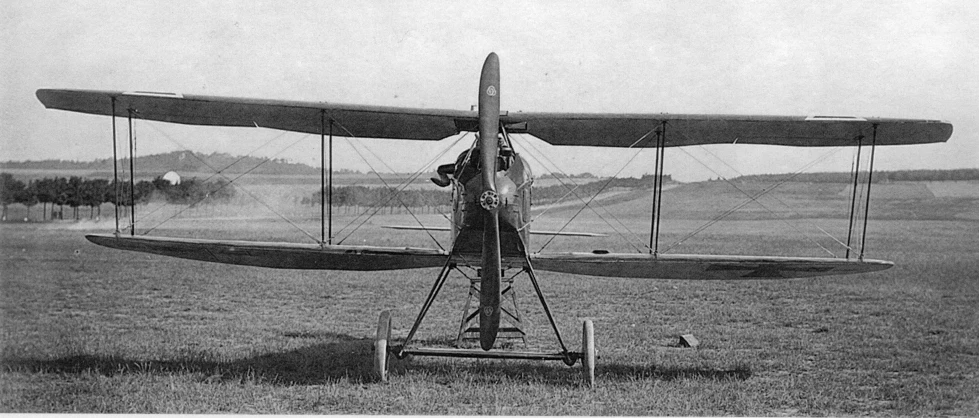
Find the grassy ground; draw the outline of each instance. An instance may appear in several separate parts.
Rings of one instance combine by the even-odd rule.
[[[900,197],[903,201],[874,201],[881,218],[871,220],[868,257],[896,261],[897,267],[876,274],[783,281],[704,282],[613,279],[541,273],[542,286],[569,347],[580,345],[580,320],[595,320],[599,354],[597,389],[585,388],[579,370],[555,363],[418,358],[394,362],[389,384],[375,383],[371,373],[371,339],[379,311],[389,309],[395,313],[395,336],[404,336],[437,271],[428,270],[382,273],[280,271],[194,262],[111,250],[89,244],[83,237],[90,224],[5,224],[0,227],[0,412],[321,413],[581,415],[979,415],[979,258],[975,250],[979,223],[956,215],[974,209],[974,197]],[[712,227],[673,252],[821,255],[779,222],[753,215]],[[286,225],[264,221],[203,223],[191,219],[160,230],[160,234],[298,240]],[[466,280],[455,276],[447,285],[421,331],[423,338],[440,341],[454,338],[466,292]],[[403,214],[375,219],[347,243],[366,241],[382,245],[432,245],[425,234],[376,229],[377,224],[412,224]],[[665,241],[681,237],[710,219],[702,193],[678,194],[673,199],[705,213],[664,218]],[[530,324],[530,345],[555,347],[527,280],[517,280],[520,305]],[[832,198],[813,198],[800,211],[817,216],[806,220],[845,238],[846,220],[829,209]],[[607,208],[640,231],[648,229],[648,203],[622,201]],[[597,240],[559,238],[547,250],[606,248],[623,251],[630,247],[615,236]],[[583,214],[572,229],[609,232],[609,226],[596,215]],[[698,349],[675,348],[676,336],[692,332],[703,342]],[[896,220],[903,211],[930,216]],[[439,215],[426,215],[422,221],[440,226]],[[561,226],[561,216],[540,224]],[[682,206],[673,206],[665,214],[681,214]],[[301,224],[315,231],[315,221]]]

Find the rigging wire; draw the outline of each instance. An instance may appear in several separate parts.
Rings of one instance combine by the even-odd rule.
[[[800,213],[791,206],[776,195],[772,195],[771,197],[784,206],[801,219],[805,221],[811,226],[818,230],[841,246],[846,248],[846,244],[812,221],[807,219]],[[702,145],[699,147],[735,172],[740,176],[745,176],[732,166]],[[715,171],[713,172],[737,189],[736,185],[728,179],[725,178]],[[777,216],[777,213],[763,205],[761,206]],[[835,257],[837,256],[825,248],[822,248]],[[743,194],[750,196],[747,192],[742,191]],[[841,149],[836,147],[837,152]],[[711,167],[704,166],[709,169]],[[819,246],[818,242],[815,243]]]
[[[360,152],[352,142],[348,140],[348,143],[351,147],[371,169],[391,192],[381,201],[377,203],[373,207],[369,207],[359,214],[346,225],[337,232],[337,236],[344,231],[362,217],[365,217],[363,221],[358,224],[345,236],[338,242],[341,243],[347,239],[371,218],[383,208],[385,204],[396,197],[416,221],[436,244],[439,248],[444,249],[441,245],[407,206],[398,194],[405,189],[415,180],[433,163],[444,156],[448,151],[454,147],[464,138],[469,134],[467,132],[423,165],[420,169],[413,173],[401,184],[396,187],[389,186],[374,168],[364,155]],[[394,171],[381,159],[374,154],[376,158],[390,170]],[[369,151],[371,150],[362,144],[360,145]],[[439,214],[445,217],[445,214],[439,211]]]
[[[817,241],[813,239],[807,234],[792,223],[781,217],[779,213],[768,207],[759,200],[753,201],[773,215],[779,220],[798,232],[802,233],[804,237],[835,258],[835,254]],[[739,187],[732,181],[722,175],[689,152],[681,148],[681,150],[694,160],[718,176],[722,180],[739,192],[750,198],[751,194]],[[723,163],[740,176],[744,175],[711,152],[704,147],[700,146],[707,153]],[[771,195],[770,197],[778,201],[787,207],[792,210],[790,206],[775,195]],[[817,225],[811,224],[825,233],[831,238],[836,240],[836,238],[830,235]],[[793,210],[793,213],[800,216],[802,215]],[[844,244],[838,240],[839,244]]]
[[[359,224],[337,243],[338,244],[349,238],[354,233],[382,208],[382,205],[396,197],[401,204],[418,224],[422,226],[426,233],[440,249],[444,250],[444,248],[434,236],[423,226],[425,226],[416,215],[401,198],[400,193],[405,189],[437,160],[441,158],[452,148],[468,135],[468,133],[459,136],[455,141],[434,157],[427,162],[418,170],[414,173],[401,185],[397,187],[391,187],[373,167],[367,159],[349,139],[348,142],[361,159],[368,165],[385,187],[393,192],[385,199]],[[394,170],[388,165],[368,147],[364,144],[360,144],[366,151],[370,153],[388,169],[393,172]],[[349,223],[336,234],[338,235],[373,208],[368,208]],[[333,122],[340,128],[348,134],[348,138],[353,139],[359,139],[344,126],[337,122]]]
[[[833,149],[817,158],[794,173],[789,177],[769,188],[763,190],[755,195],[749,196],[749,199],[719,215],[689,234],[685,236],[668,247],[664,252],[667,252],[677,246],[728,216],[743,207],[762,196],[774,190],[783,184],[793,179],[806,170],[838,151],[838,149]]]
[[[524,143],[528,145],[528,149],[533,149],[539,156],[530,153],[526,154],[539,163],[542,167],[547,168],[547,166],[540,158],[549,163],[552,168],[564,176],[563,177],[557,176],[555,177],[561,185],[570,190],[555,203],[546,208],[529,222],[528,226],[541,217],[551,209],[560,204],[566,196],[573,195],[586,207],[590,210],[611,228],[626,244],[640,252],[642,251],[604,216],[595,209],[595,206],[590,205],[579,195],[575,191],[581,187],[573,178],[564,171],[558,165],[548,158],[546,154],[541,151],[528,141]],[[604,206],[598,206],[612,219],[620,225],[624,230],[629,232],[638,242],[643,240]],[[565,180],[566,180],[575,186],[571,188]],[[537,250],[540,252],[543,247]]]
[[[234,161],[226,165],[220,169],[215,169],[211,167],[203,160],[194,153],[191,149],[180,143],[151,123],[145,123],[150,127],[170,141],[185,150],[191,152],[191,156],[210,168],[215,171],[202,181],[206,182],[217,176],[225,177],[226,180],[233,181],[228,179],[222,173],[271,143],[288,133],[289,132],[283,132],[268,140],[245,155],[241,156]],[[196,204],[206,200],[208,196],[204,198],[200,199],[192,204],[156,225],[153,229],[157,228],[164,223],[174,218]],[[161,210],[169,204],[167,203],[155,209],[145,216],[150,216]],[[270,157],[268,160],[260,162],[258,166],[251,168],[249,172],[272,159]],[[279,151],[276,156],[280,154],[289,148],[289,147]],[[234,180],[236,180],[242,176],[238,175]]]
[[[307,134],[300,138],[271,157],[264,160],[248,170],[233,178],[228,177],[199,157],[192,153],[193,156],[210,169],[228,181],[228,182],[214,191],[219,191],[235,183],[235,181],[257,169],[310,136]],[[266,208],[270,211],[305,235],[319,243],[318,239],[290,219],[277,211],[266,202],[251,192],[247,188],[237,185],[240,189]],[[194,205],[189,205],[142,234],[145,235],[192,207]],[[182,147],[184,146],[162,131],[158,131],[165,137]],[[194,204],[196,204],[210,197],[206,196]],[[281,134],[273,139],[280,137]],[[154,125],[150,124],[151,128]]]
[[[574,191],[581,187],[572,177],[565,172],[556,164],[545,156],[547,154],[542,152],[529,142],[525,142],[529,149],[533,149],[541,158],[529,152],[527,154],[543,167],[548,167],[541,159],[542,158],[546,161],[564,177],[556,176],[555,177],[561,185],[568,189],[568,192],[560,199],[556,202],[551,204],[529,222],[527,223],[527,227],[541,217],[551,209],[558,206],[567,196],[574,195],[584,206],[588,208],[616,233],[626,244],[640,252],[642,251],[604,216],[596,211],[595,207],[590,205]],[[599,206],[610,217],[617,222],[627,231],[633,232],[626,226],[606,208],[603,206]],[[566,180],[575,186],[571,188],[565,180]],[[545,248],[542,247],[537,250],[538,253]],[[634,237],[639,238],[634,233]]]
[[[630,163],[637,158],[641,151],[641,149],[633,155],[613,176],[609,178],[595,194],[559,229],[558,232],[563,232],[566,227],[603,191]],[[649,136],[656,130],[654,128],[642,136],[630,145],[627,149],[631,149]],[[545,248],[558,236],[554,235],[547,241],[545,243],[538,252],[542,251]],[[641,249],[632,245],[636,250],[641,253]]]
[[[368,216],[364,217],[363,221],[354,228],[343,238],[339,240],[337,244],[341,244],[354,233],[374,215],[382,209],[384,204],[396,197],[404,208],[405,207],[408,212],[415,221],[421,226],[423,231],[435,242],[438,247],[444,251],[444,248],[438,241],[411,210],[399,195],[404,189],[419,176],[413,175],[401,186],[394,188],[390,186],[357,148],[353,143],[348,141],[352,148],[371,169],[371,170],[388,190],[392,192],[390,195],[374,208],[369,208],[364,213],[373,209],[375,210]],[[341,230],[337,234],[343,231]]]

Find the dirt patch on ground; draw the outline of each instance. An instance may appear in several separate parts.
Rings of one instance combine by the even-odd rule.
[[[929,182],[925,183],[928,189],[933,193],[935,197],[954,197],[979,198],[979,181],[944,181],[942,182]]]

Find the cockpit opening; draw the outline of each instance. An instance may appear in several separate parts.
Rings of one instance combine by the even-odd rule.
[[[439,166],[436,171],[437,177],[429,178],[432,182],[440,187],[446,187],[450,185],[453,179],[465,184],[479,173],[481,168],[480,149],[474,146],[468,150],[461,152],[454,163],[444,164]],[[508,141],[502,134],[498,136],[499,140],[499,148],[497,163],[497,171],[507,171],[512,165],[516,154]]]

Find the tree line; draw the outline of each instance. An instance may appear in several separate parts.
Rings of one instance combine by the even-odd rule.
[[[101,204],[108,203],[120,206],[127,206],[131,203],[144,204],[154,200],[164,200],[168,203],[179,204],[194,204],[205,200],[227,202],[236,194],[235,189],[225,180],[209,181],[202,181],[195,179],[187,179],[177,184],[172,184],[160,176],[150,181],[143,180],[133,184],[127,181],[117,183],[106,179],[88,179],[77,176],[36,179],[25,182],[17,179],[8,173],[0,173],[0,204],[2,204],[2,219],[6,221],[8,205],[21,204],[27,207],[28,218],[32,207],[42,204],[42,219],[47,220],[49,204],[52,218],[64,219],[64,206],[72,209],[74,219],[79,219],[81,207],[89,207],[89,218],[101,217]]]
[[[623,178],[614,178],[603,180],[593,181],[576,186],[571,182],[544,187],[533,187],[532,196],[535,204],[543,204],[552,203],[561,199],[573,198],[574,195],[584,198],[590,197],[604,190],[605,191],[615,188],[646,189],[653,188],[655,176],[649,173],[638,178],[631,177]],[[673,181],[670,175],[664,174],[663,183],[670,183]]]
[[[399,207],[425,208],[451,205],[451,191],[445,190],[408,189],[394,192],[387,188],[381,187],[351,186],[342,186],[333,188],[332,205],[336,207],[379,207],[394,210]],[[619,188],[653,188],[654,175],[645,175],[639,178],[615,178],[602,181],[593,181],[576,186],[572,183],[533,188],[532,195],[535,203],[547,203],[561,199],[573,189],[578,196],[590,196],[604,189]],[[317,191],[310,196],[302,199],[301,204],[315,206],[320,204],[323,192]],[[664,175],[664,183],[673,182],[669,175]]]
[[[451,192],[443,190],[408,189],[396,191],[381,187],[351,186],[342,186],[333,188],[331,202],[334,207],[379,207],[391,209],[404,206],[411,208],[428,208],[451,205]],[[301,204],[317,206],[321,203],[323,196],[322,191],[316,191],[309,197],[302,199]]]
[[[956,181],[979,180],[979,169],[952,169],[948,170],[906,170],[873,172],[873,183],[885,183],[893,181]],[[853,173],[829,172],[820,173],[778,174],[750,175],[738,177],[732,180],[772,182],[786,181],[816,183],[853,183]],[[864,174],[861,174],[861,182],[865,181]]]

